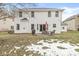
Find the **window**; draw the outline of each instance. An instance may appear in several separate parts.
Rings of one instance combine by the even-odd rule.
[[[43,31],[47,30],[46,29],[46,25],[45,24],[41,25],[43,26]]]
[[[64,27],[63,28],[64,30]]]
[[[22,12],[20,10],[19,15],[19,17],[22,17]]]
[[[34,11],[31,12],[31,17],[34,17]]]
[[[51,11],[48,11],[48,17],[51,17]]]
[[[38,29],[38,23],[37,25],[37,31]]]
[[[17,25],[17,30],[21,29],[20,28],[20,25],[18,23]]]
[[[53,24],[53,28],[56,28],[56,24]]]
[[[31,24],[31,30],[34,29],[34,24]]]
[[[42,31],[42,23],[40,26],[40,31]]]
[[[55,13],[55,17],[59,17],[59,12],[57,10]]]
[[[11,30],[15,29],[14,28],[14,26],[11,26]]]

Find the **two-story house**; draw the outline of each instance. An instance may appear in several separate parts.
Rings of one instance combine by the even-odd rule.
[[[45,30],[50,31],[56,30],[55,31],[55,33],[61,33],[62,28],[61,27],[62,19],[62,15],[63,9],[59,9],[49,8],[30,8],[26,9],[17,9],[15,12],[14,26],[14,33],[31,33],[33,28],[34,30],[35,28],[36,33],[42,33],[42,31],[47,31]]]

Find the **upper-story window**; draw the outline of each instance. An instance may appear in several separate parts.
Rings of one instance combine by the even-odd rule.
[[[19,15],[19,17],[22,17],[22,12],[20,10]]]
[[[51,17],[51,11],[48,11],[48,17]]]
[[[31,17],[34,17],[34,11],[31,11]]]
[[[56,11],[55,13],[55,17],[59,17],[59,11]]]

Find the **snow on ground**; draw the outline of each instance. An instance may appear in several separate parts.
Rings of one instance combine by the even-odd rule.
[[[20,49],[22,47],[14,46],[15,49]]]
[[[31,44],[30,46],[26,46],[28,49],[25,51],[33,51],[33,53],[39,52],[38,53],[44,56],[79,56],[79,52],[77,52],[74,50],[79,48],[79,47],[75,45],[71,45],[70,43],[65,43],[61,41],[58,41],[56,42],[51,39],[52,40],[42,40],[38,42],[36,43],[38,44]],[[61,48],[58,48],[59,47]],[[63,48],[64,48],[64,49],[63,50]]]

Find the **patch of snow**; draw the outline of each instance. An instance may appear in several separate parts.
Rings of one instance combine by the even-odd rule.
[[[14,53],[16,53],[16,50],[14,50]]]
[[[36,43],[42,43],[42,45],[38,45],[32,44],[30,46],[26,46],[28,49],[25,51],[33,51],[34,53],[38,51],[40,51],[38,53],[44,56],[44,55],[47,56],[79,56],[79,52],[77,52],[73,49],[79,48],[79,47],[75,45],[73,46],[69,44],[71,43],[63,43],[65,42],[61,43],[59,42],[61,41],[55,42],[53,42],[55,40],[47,41],[49,40],[46,41],[42,40]],[[63,47],[67,49],[60,49],[56,47],[58,46]],[[50,49],[43,49],[41,48],[45,46],[49,48]],[[52,42],[52,43],[49,44],[48,42]]]
[[[79,46],[79,44],[76,45]]]
[[[25,56],[26,56],[26,54],[22,55]]]
[[[20,49],[22,47],[14,46],[15,49]]]
[[[15,49],[12,49],[9,51],[9,55],[13,50]]]

